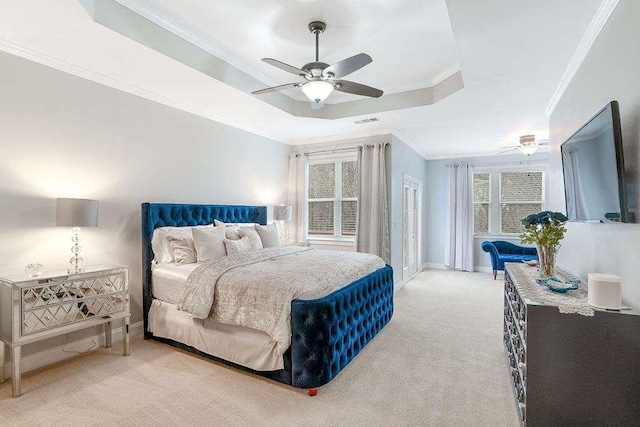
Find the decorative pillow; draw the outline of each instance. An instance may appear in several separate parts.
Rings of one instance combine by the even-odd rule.
[[[257,224],[255,223],[225,223],[221,221],[214,219],[214,225],[217,226],[226,226],[230,227],[234,226],[242,228],[253,228]]]
[[[234,240],[224,239],[224,243],[226,250],[227,255],[232,255],[245,252],[252,249],[251,244],[248,237],[243,237],[238,240]]]
[[[235,225],[227,225],[224,227],[225,231],[225,237],[230,240],[239,240],[241,237],[240,232],[241,228]]]
[[[239,232],[241,238],[248,238],[252,249],[262,249],[263,245],[260,237],[258,233],[255,229],[241,228]]]
[[[220,258],[226,255],[225,247],[223,242],[225,239],[225,227],[215,227],[208,229],[196,229],[192,230],[195,243],[195,249],[197,262],[200,262],[212,260]]]
[[[155,229],[152,238],[152,248],[154,255],[154,262],[157,264],[169,262],[174,262],[173,252],[170,246],[167,236],[170,234],[175,237],[181,237],[192,238],[191,230],[195,228],[213,228],[213,223],[208,225],[185,227],[174,227],[172,226],[162,227]]]
[[[263,226],[256,224],[255,229],[259,235],[264,248],[275,247],[280,247],[279,233],[275,225],[272,224]]]
[[[176,264],[187,264],[196,262],[196,255],[193,238],[190,236],[186,237],[177,237],[170,234],[166,238],[173,254],[173,259]]]

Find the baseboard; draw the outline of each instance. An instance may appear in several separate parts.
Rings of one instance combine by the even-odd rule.
[[[489,273],[493,273],[493,269],[492,267],[488,267],[478,266],[474,268],[476,272]]]
[[[76,349],[84,349],[79,351],[83,352],[94,346],[94,340],[96,344],[96,348],[105,347],[104,333],[100,333],[83,339],[47,349],[21,358],[21,369],[22,373],[33,370],[77,356]],[[130,338],[143,334],[143,322],[137,322],[129,326]],[[123,327],[112,329],[112,344],[123,341]],[[12,361],[5,362],[5,378],[11,377],[12,367]],[[9,352],[7,347],[6,352]]]
[[[432,269],[441,270],[445,270],[448,268],[442,263],[425,263],[423,269]]]

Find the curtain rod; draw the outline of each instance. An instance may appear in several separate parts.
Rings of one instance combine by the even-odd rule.
[[[330,153],[332,154],[336,152],[347,151],[357,151],[358,147],[360,146],[369,147],[367,146],[372,146],[375,144],[359,144],[359,145],[351,147],[331,149],[327,149],[308,152],[298,153],[295,154],[298,155],[304,154],[308,155]],[[381,144],[383,144],[387,146],[391,144],[389,142],[385,142]]]
[[[343,148],[333,149],[329,149],[313,151],[309,152],[299,153],[297,154],[303,154],[310,155],[314,154],[331,153],[339,152],[344,151],[355,151],[357,150],[357,146],[353,147]]]
[[[501,166],[508,166],[506,167],[515,166],[525,166],[533,164],[544,164],[550,162],[547,160],[524,160],[520,162],[496,163],[483,163],[479,164],[469,163],[473,168],[494,167]],[[458,163],[452,162],[444,166],[447,168],[453,167],[451,166]]]

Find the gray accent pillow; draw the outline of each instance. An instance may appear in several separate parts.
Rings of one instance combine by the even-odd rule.
[[[173,259],[176,264],[187,264],[196,262],[196,254],[192,237],[178,237],[170,234],[166,236],[173,256]]]
[[[202,262],[220,258],[226,255],[226,250],[223,242],[225,239],[225,227],[212,227],[214,228],[202,229],[193,229],[192,232],[195,244],[195,249],[197,257],[197,262]]]
[[[247,237],[251,245],[252,249],[262,249],[263,245],[260,237],[258,233],[255,229],[241,228],[239,232],[241,238]]]
[[[278,230],[274,224],[265,225],[265,226],[256,224],[255,229],[259,235],[264,248],[275,247],[281,247]]]
[[[232,255],[248,251],[252,249],[251,244],[248,237],[244,237],[238,240],[224,239],[224,243],[226,250],[227,255]]]

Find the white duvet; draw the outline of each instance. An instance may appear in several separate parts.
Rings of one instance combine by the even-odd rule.
[[[211,317],[215,321],[264,331],[276,341],[279,355],[283,354],[289,346],[291,334],[290,326],[291,302],[296,299],[305,300],[320,298],[384,266],[383,259],[371,254],[315,250],[296,246],[254,250],[203,263],[188,277],[185,290],[179,305],[180,309],[199,319]]]

